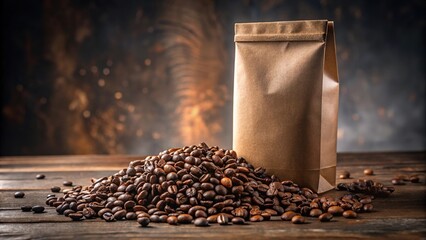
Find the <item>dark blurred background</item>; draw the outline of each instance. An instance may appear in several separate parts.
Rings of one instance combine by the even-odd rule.
[[[209,144],[232,147],[232,103],[234,55],[233,28],[235,22],[272,21],[306,19],[327,19],[335,21],[340,83],[340,103],[338,141],[338,151],[409,151],[426,149],[425,124],[425,18],[426,0],[388,1],[324,0],[320,1],[250,0],[123,1],[115,0],[102,1],[2,0],[1,150],[1,155],[122,153],[135,154],[157,153],[162,149],[205,141]]]

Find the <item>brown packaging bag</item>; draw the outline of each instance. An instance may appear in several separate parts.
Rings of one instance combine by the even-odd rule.
[[[320,193],[331,189],[335,186],[336,172],[336,146],[339,84],[338,80],[333,23],[326,20],[311,21],[268,22],[260,23],[236,23],[235,28],[235,59],[233,137],[233,148],[255,166],[266,168],[269,174],[274,174],[283,180],[290,179],[302,186],[308,187]]]

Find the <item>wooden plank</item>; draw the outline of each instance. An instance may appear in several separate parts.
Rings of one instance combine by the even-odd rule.
[[[0,236],[20,238],[67,239],[73,238],[77,239],[88,238],[138,238],[163,239],[167,238],[182,239],[198,239],[201,237],[204,239],[258,239],[262,238],[273,239],[328,239],[332,238],[357,239],[383,238],[406,239],[419,239],[424,237],[425,231],[418,227],[426,224],[426,220],[409,219],[376,219],[368,221],[352,220],[345,219],[345,228],[332,222],[328,223],[321,223],[317,222],[309,224],[295,225],[288,222],[278,221],[272,221],[256,223],[250,223],[243,226],[230,225],[226,226],[221,226],[214,224],[207,228],[198,228],[192,225],[187,225],[171,226],[167,224],[151,224],[146,228],[139,227],[136,222],[117,222],[107,223],[94,220],[79,222],[36,223],[26,224],[2,224],[3,233]],[[394,229],[400,224],[401,229]]]
[[[117,156],[86,155],[82,156],[57,156],[39,157],[41,156],[34,157],[30,156],[20,157],[0,157],[0,173],[17,172],[41,172],[64,171],[77,171],[82,170],[91,171],[101,171],[110,170],[115,171],[127,167],[130,161],[138,159],[144,159],[144,157],[138,156]]]
[[[62,188],[60,189],[70,188],[72,187],[63,186],[63,180],[72,181],[74,185],[91,185],[91,178],[100,178],[105,176],[109,176],[115,173],[117,171],[113,171],[85,172],[80,171],[78,172],[52,172],[47,175],[46,179],[41,180],[37,180],[33,177],[37,174],[35,173],[29,173],[27,177],[18,174],[14,179],[5,179],[4,175],[0,181],[0,191],[7,190],[46,190],[50,191],[51,186],[58,186]]]
[[[134,222],[130,221],[107,223],[99,219],[80,222],[72,222],[69,218],[56,214],[55,208],[47,207],[44,214],[25,213],[20,211],[20,206],[27,204],[33,205],[37,204],[43,205],[52,185],[62,186],[62,181],[70,180],[77,184],[88,185],[92,177],[97,178],[110,175],[127,166],[129,161],[142,158],[137,156],[65,156],[37,157],[8,157],[0,158],[0,238],[29,239],[27,238],[60,239],[108,238],[115,237],[138,238],[142,236],[155,239],[174,238],[207,238],[234,239],[238,238],[303,239],[307,238],[318,239],[343,238],[348,239],[390,238],[399,239],[420,239],[426,237],[426,210],[425,159],[426,153],[381,153],[365,154],[361,153],[347,154],[339,154],[337,171],[349,170],[353,178],[345,180],[338,179],[338,182],[349,182],[358,178],[371,179],[390,185],[392,177],[401,174],[409,175],[414,174],[420,174],[421,183],[408,183],[402,186],[395,186],[396,190],[389,198],[379,198],[374,200],[375,212],[360,214],[359,218],[351,220],[340,217],[335,219],[332,223],[320,223],[317,219],[308,218],[308,224],[296,225],[278,220],[273,221],[249,224],[244,226],[229,226],[223,227],[216,225],[207,228],[198,228],[191,225],[173,226],[166,224],[150,224],[150,228],[141,228]],[[12,194],[18,190],[23,190],[27,193],[24,199],[15,199]],[[371,168],[377,173],[373,176],[364,176],[362,171],[366,168]],[[341,196],[345,192],[331,191],[324,195],[335,197]],[[46,180],[35,180],[35,174],[42,173],[46,175]]]

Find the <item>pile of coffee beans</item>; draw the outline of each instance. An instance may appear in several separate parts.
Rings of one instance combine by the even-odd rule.
[[[155,156],[149,156],[144,159],[130,162],[128,167],[110,176],[92,180],[91,186],[77,186],[63,190],[65,196],[59,197],[50,194],[46,201],[47,205],[56,207],[56,211],[76,221],[100,217],[108,222],[119,220],[136,220],[142,226],[147,226],[150,222],[167,223],[172,225],[192,223],[196,226],[205,227],[212,223],[226,224],[243,224],[247,221],[256,222],[270,220],[272,216],[281,216],[281,220],[290,221],[296,224],[306,223],[305,217],[314,217],[323,222],[329,221],[335,216],[343,216],[349,218],[356,218],[358,213],[372,211],[373,207],[371,203],[374,197],[358,193],[349,193],[337,199],[319,196],[310,189],[301,187],[289,180],[280,181],[275,175],[269,176],[262,167],[255,168],[242,157],[238,157],[236,151],[221,149],[217,146],[209,147],[204,143],[166,150]],[[361,191],[367,189],[369,194],[379,191],[392,192],[377,183],[367,181],[351,185],[339,185],[340,189]]]

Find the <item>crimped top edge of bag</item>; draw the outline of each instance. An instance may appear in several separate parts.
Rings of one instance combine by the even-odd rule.
[[[325,41],[328,20],[308,20],[304,21],[291,21],[269,22],[241,23],[235,23],[235,33],[234,42],[245,42],[268,41]]]

